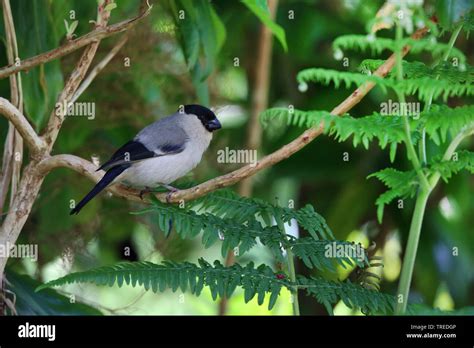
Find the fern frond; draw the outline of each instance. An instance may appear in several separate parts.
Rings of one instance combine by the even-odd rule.
[[[292,220],[296,220],[299,226],[303,227],[315,240],[321,239],[330,240],[334,240],[334,236],[331,230],[327,224],[325,219],[318,213],[314,210],[313,206],[309,205],[297,210],[284,207],[274,207],[273,214],[279,214],[284,222],[291,224]]]
[[[308,205],[300,209],[293,209],[272,204],[260,199],[244,197],[240,196],[229,190],[216,190],[203,198],[187,204],[190,207],[196,207],[200,211],[205,211],[221,217],[237,219],[237,221],[248,221],[256,217],[260,217],[265,221],[266,225],[273,225],[271,219],[275,217],[280,217],[284,223],[290,223],[294,219],[300,226],[304,228],[316,239],[334,239],[332,232],[322,216],[316,212],[312,206]]]
[[[449,97],[468,95],[474,95],[474,86],[470,83],[454,83],[446,84],[443,80],[439,80],[427,76],[399,81],[393,78],[383,78],[376,76],[353,72],[340,71],[328,69],[316,68],[311,68],[300,71],[297,76],[298,83],[317,82],[325,85],[329,85],[332,81],[337,89],[344,81],[346,89],[352,86],[359,86],[366,82],[372,82],[378,85],[385,93],[388,87],[407,95],[417,95],[419,99],[428,100],[433,96],[435,99],[442,96],[445,101]]]
[[[471,12],[465,15],[462,19],[463,25],[463,30],[467,33],[467,37],[469,35],[470,31],[473,31],[474,29],[474,13],[472,10]]]
[[[192,201],[186,203],[187,207],[196,209],[199,212],[207,212],[223,218],[228,218],[237,219],[240,221],[247,221],[259,215],[259,211],[266,210],[270,204],[262,200],[255,198],[249,198],[243,197],[232,191],[227,189],[220,189],[212,192],[207,195]]]
[[[362,287],[347,280],[343,282],[335,281],[330,281],[320,277],[315,277],[307,278],[300,276],[297,279],[298,286],[305,289],[307,294],[315,298],[319,303],[323,304],[329,313],[332,314],[332,306],[341,300],[350,308],[356,309],[360,309],[365,313],[389,314],[393,314],[395,306],[395,297]]]
[[[263,201],[257,201],[253,199],[240,197],[232,193],[222,192],[215,195],[211,200],[215,203],[222,204],[221,198],[232,199],[230,205],[245,206],[249,205],[260,204],[259,209],[265,209],[271,217],[278,217],[282,222],[291,224],[293,220],[310,233],[311,237],[305,239],[306,248],[302,249],[299,245],[299,240],[281,233],[280,228],[271,222],[264,225],[255,218],[255,214],[264,215],[262,210],[257,211],[246,206],[245,211],[249,214],[245,219],[223,218],[208,212],[211,211],[216,212],[213,204],[202,204],[198,206],[201,210],[205,205],[209,210],[200,214],[193,210],[197,206],[189,205],[185,209],[174,205],[164,204],[154,198],[151,207],[137,213],[152,213],[158,215],[158,225],[163,230],[168,229],[171,220],[178,234],[184,238],[193,238],[202,232],[202,242],[206,249],[221,239],[222,243],[221,248],[222,257],[226,256],[228,252],[238,248],[239,255],[247,252],[259,241],[270,250],[277,260],[283,262],[283,250],[297,247],[297,255],[313,266],[322,269],[326,267],[330,270],[334,270],[333,263],[346,264],[358,263],[346,255],[335,255],[333,260],[324,260],[325,256],[319,252],[322,244],[317,242],[321,239],[341,244],[346,242],[336,241],[324,218],[315,211],[310,204],[298,210],[272,205]]]
[[[151,208],[144,210],[138,213],[146,213],[150,212],[158,215],[158,225],[164,231],[169,225],[169,221],[171,220],[178,234],[183,238],[195,238],[202,230],[202,242],[206,249],[222,238],[221,252],[224,258],[227,253],[235,248],[239,247],[239,253],[243,254],[255,246],[258,239],[264,245],[268,247],[277,258],[281,260],[283,257],[281,247],[282,243],[285,246],[286,239],[281,234],[277,226],[269,226],[263,227],[257,220],[248,218],[244,221],[233,218],[221,218],[207,212],[200,214],[190,209],[186,209],[154,200]]]
[[[392,202],[396,198],[404,198],[413,197],[417,191],[418,183],[415,170],[403,172],[392,168],[387,168],[367,176],[370,178],[375,177],[384,183],[389,189],[389,190],[379,196],[377,200],[376,199],[378,221],[381,222],[383,217],[384,206]]]
[[[333,43],[333,49],[342,51],[347,50],[354,50],[365,51],[370,49],[372,54],[380,54],[385,50],[389,50],[393,52],[397,49],[397,42],[393,39],[372,37],[365,35],[344,35],[335,39]],[[409,38],[404,38],[402,44],[403,46],[408,45],[410,46],[410,52],[413,54],[419,53],[425,51],[430,52],[435,56],[439,56],[447,52],[450,48],[447,44],[435,42],[431,40],[416,40]],[[453,46],[450,52],[450,57],[455,57],[462,63],[466,63],[466,58],[463,52]]]
[[[263,125],[266,126],[271,122],[276,120],[279,121],[285,121],[287,125],[308,128],[310,128],[317,125],[324,124],[324,130],[327,131],[332,122],[335,117],[328,112],[316,110],[312,111],[304,111],[296,109],[290,111],[288,108],[272,108],[266,110],[260,115],[260,119]]]
[[[335,273],[338,265],[342,266],[344,268],[357,266],[362,268],[367,266],[369,263],[366,252],[362,247],[350,242],[342,241],[315,240],[311,238],[292,238],[289,243],[294,255],[303,261],[304,264],[309,268],[325,269]]]
[[[378,291],[380,290],[380,283],[382,280],[382,278],[374,272],[376,267],[383,267],[383,257],[374,255],[369,258],[368,266],[367,264],[365,268],[360,268],[356,271],[357,277],[357,283],[366,288]],[[368,247],[368,253],[370,250],[372,247]],[[373,248],[376,248],[374,243]]]
[[[392,116],[375,113],[369,116],[359,118],[355,118],[347,115],[339,117],[332,115],[325,111],[308,111],[294,110],[290,115],[287,108],[274,108],[265,111],[261,117],[267,122],[273,119],[285,119],[289,125],[304,125],[307,127],[324,124],[324,132],[341,142],[353,136],[353,146],[355,147],[362,143],[366,149],[374,139],[378,139],[379,145],[383,150],[390,143],[390,157],[393,162],[396,153],[397,145],[405,141],[405,134],[403,128],[403,121],[401,117]],[[413,123],[417,120],[409,120]],[[416,124],[412,125],[416,128]]]
[[[466,150],[462,150],[454,154],[451,160],[446,161],[442,161],[441,156],[434,158],[430,164],[430,169],[429,169],[431,173],[438,172],[446,183],[450,177],[454,174],[458,173],[462,170],[466,170],[473,174],[474,174],[474,153]]]
[[[238,264],[228,267],[223,266],[219,261],[215,261],[213,265],[200,258],[197,265],[188,262],[180,263],[165,261],[161,264],[154,264],[150,262],[123,262],[115,265],[102,267],[82,272],[72,273],[60,278],[46,283],[38,287],[37,291],[51,287],[74,283],[91,283],[101,286],[116,286],[121,287],[125,284],[135,287],[137,285],[142,286],[147,290],[151,289],[155,293],[170,289],[174,292],[179,289],[183,292],[188,292],[199,296],[204,286],[209,287],[214,301],[219,297],[230,297],[238,285],[244,289],[244,297],[246,303],[257,295],[259,305],[263,304],[265,296],[270,294],[269,307],[270,310],[275,304],[282,287],[290,287],[290,283],[285,277],[277,276],[270,267],[262,264],[256,268],[252,262],[243,267]]]
[[[434,104],[428,112],[421,113],[421,119],[424,123],[425,130],[432,140],[438,145],[442,142],[445,142],[448,132],[453,136],[460,132],[465,127],[474,124],[474,105],[469,105],[453,108],[444,105],[440,106]]]
[[[332,232],[323,217],[315,211],[311,204],[299,209],[293,209],[272,204],[262,200],[254,198],[242,197],[229,190],[217,190],[194,203],[188,203],[188,208],[193,208],[197,207],[199,211],[206,211],[221,217],[230,217],[238,222],[247,221],[260,217],[265,221],[266,225],[272,225],[271,217],[280,217],[284,223],[290,223],[294,219],[299,225],[305,229],[316,239],[334,239]],[[157,206],[163,206],[159,201],[156,201]],[[224,223],[233,223],[229,220]],[[166,207],[170,206],[164,205]]]
[[[228,267],[223,266],[219,261],[215,261],[213,265],[201,258],[197,265],[187,262],[179,263],[166,261],[161,264],[154,264],[150,262],[124,262],[110,266],[105,266],[82,272],[76,272],[46,283],[37,288],[37,291],[47,288],[76,283],[90,283],[100,286],[115,286],[121,287],[125,284],[133,286],[143,286],[147,291],[151,289],[155,293],[167,290],[187,292],[199,296],[205,286],[209,287],[213,299],[231,296],[237,287],[243,287],[245,303],[257,296],[258,305],[262,305],[266,296],[270,295],[268,309],[273,308],[283,287],[290,289],[296,287],[306,289],[307,293],[314,297],[331,311],[331,305],[341,299],[352,308],[361,308],[371,312],[388,313],[392,311],[392,306],[393,297],[370,290],[364,288],[348,281],[343,282],[329,281],[319,277],[312,278],[298,277],[296,284],[290,282],[284,274],[275,272],[269,267],[263,264],[257,267],[251,262],[244,266],[238,264]]]
[[[386,82],[383,78],[376,76],[353,72],[341,71],[329,69],[317,68],[310,68],[300,71],[297,75],[297,79],[298,83],[317,82],[326,85],[333,83],[337,89],[344,83],[346,89],[354,85],[359,86],[367,82],[372,82],[378,84],[386,93],[386,86],[392,87],[394,83]]]
[[[426,77],[433,79],[438,79],[447,83],[454,84],[470,84],[474,83],[474,67],[467,64],[463,66],[461,65],[455,66],[452,64],[444,61],[434,67],[430,67],[421,62],[413,62],[403,61],[403,71],[405,79],[421,78]],[[386,60],[372,59],[366,59],[359,65],[358,70],[362,73],[371,73],[380,67]],[[397,73],[391,70],[387,76],[390,78],[395,78]]]

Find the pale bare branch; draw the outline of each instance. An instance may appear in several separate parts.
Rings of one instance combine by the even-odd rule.
[[[15,127],[21,135],[25,141],[29,149],[34,153],[39,153],[44,149],[46,145],[44,141],[38,136],[24,115],[11,103],[7,99],[0,97],[0,114],[4,115]]]
[[[61,105],[69,103],[80,84],[83,80],[90,66],[100,44],[100,40],[96,40],[86,47],[77,64],[70,76],[57,100],[56,105]],[[63,122],[66,115],[66,108],[54,108],[50,116],[47,127],[45,129],[42,138],[47,144],[49,152],[51,151]],[[99,28],[105,28],[111,12],[106,11],[105,8],[113,0],[105,0],[102,4],[98,6],[98,15],[96,25]]]
[[[36,168],[38,175],[43,176],[47,175],[52,170],[58,168],[68,168],[86,177],[96,183],[102,178],[105,172],[102,170],[97,172],[98,166],[89,161],[74,155],[64,154],[49,157],[41,161]],[[118,184],[109,186],[106,190],[118,196],[132,201],[141,202],[150,202],[144,197],[143,201],[139,196],[139,191],[137,190],[130,189],[124,186]]]
[[[125,31],[130,29],[134,26],[141,20],[148,15],[151,9],[151,5],[147,9],[134,18],[126,20],[110,26],[104,27],[98,27],[94,30],[76,39],[67,42],[63,45],[57,48],[30,58],[23,60],[19,65],[11,64],[0,69],[0,79],[21,71],[29,70],[34,67],[59,58],[71,53],[94,42]]]
[[[13,132],[12,143],[5,146],[5,151],[11,145],[13,149],[12,154],[10,158],[12,170],[11,171],[11,178],[2,176],[0,200],[1,198],[6,197],[7,185],[9,181],[11,181],[10,204],[11,204],[15,195],[20,179],[20,173],[23,160],[23,140],[19,132],[16,130],[11,122],[9,122],[9,133],[11,128],[13,128]],[[8,63],[13,64],[18,56],[18,48],[15,27],[9,0],[2,0],[2,4],[6,38],[6,43]],[[20,73],[10,75],[10,80],[11,102],[23,114],[23,99],[22,82]],[[3,209],[4,200],[0,201],[0,205]],[[9,137],[7,137],[7,141],[10,141]],[[4,164],[6,159],[4,155]]]
[[[124,45],[127,41],[128,37],[127,33],[125,33],[116,44],[108,54],[93,68],[89,74],[84,80],[79,87],[72,98],[71,103],[74,103],[91,83],[95,78],[106,66],[115,56]]]

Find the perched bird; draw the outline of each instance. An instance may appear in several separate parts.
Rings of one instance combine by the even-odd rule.
[[[93,198],[101,191],[113,182],[121,182],[126,185],[144,190],[159,186],[163,186],[172,191],[177,190],[168,185],[186,174],[198,165],[204,152],[208,147],[212,138],[212,132],[221,128],[221,124],[212,111],[204,106],[196,105],[185,105],[183,109],[171,115],[161,119],[146,127],[142,130],[130,141],[117,150],[108,161],[101,165],[98,170],[102,169],[106,171],[105,175],[85,197],[71,210],[70,214],[76,214]]]

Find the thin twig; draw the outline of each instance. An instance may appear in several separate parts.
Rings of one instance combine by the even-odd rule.
[[[10,206],[16,193],[20,178],[20,173],[23,160],[23,140],[19,132],[15,129],[13,133],[13,151],[11,159],[12,166],[11,177]],[[9,0],[3,0],[2,5],[5,25],[7,54],[9,64],[14,64],[16,56],[18,58],[18,48],[15,28]],[[12,104],[23,114],[23,96],[21,74],[17,73],[10,76],[10,91]],[[13,125],[10,121],[9,128],[13,128]],[[2,187],[2,192],[8,188]],[[0,204],[3,206],[4,202],[3,200]]]
[[[11,64],[0,69],[0,79],[7,77],[12,74],[22,71],[29,70],[34,67],[59,58],[71,53],[94,42],[96,42],[113,35],[129,30],[150,13],[151,7],[150,5],[146,10],[138,15],[137,17],[123,21],[113,25],[105,27],[98,27],[94,30],[76,39],[72,40],[57,48],[30,58],[23,60],[20,65]]]
[[[89,74],[83,81],[73,96],[70,102],[73,103],[77,100],[92,82],[95,78],[106,66],[115,56],[124,45],[127,41],[128,37],[127,32],[126,32],[108,54],[93,68]]]
[[[65,103],[69,103],[85,76],[90,66],[100,44],[100,40],[96,40],[86,47],[84,51],[64,87],[55,105],[62,105]],[[46,129],[41,137],[46,143],[49,151],[51,151],[66,115],[66,111],[63,107],[58,109],[54,108],[50,116]],[[99,4],[96,25],[98,28],[105,29],[111,12],[105,10],[106,6],[113,1],[111,0],[106,0],[101,4]]]

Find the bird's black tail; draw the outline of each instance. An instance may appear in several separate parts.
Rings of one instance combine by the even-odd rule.
[[[119,175],[126,169],[131,166],[129,164],[125,164],[116,166],[108,170],[104,176],[84,198],[71,210],[70,215],[78,214],[83,207],[93,198],[101,191],[106,187]]]

